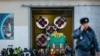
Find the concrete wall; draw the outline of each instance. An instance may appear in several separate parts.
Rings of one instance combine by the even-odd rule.
[[[0,5],[0,13],[14,13],[14,40],[0,40],[0,50],[3,48],[7,48],[9,44],[10,45],[15,45],[13,46],[14,48],[17,47],[21,46],[23,48],[27,47],[28,49],[29,47],[29,37],[30,39],[29,35],[29,31],[27,30],[29,30],[28,26],[28,22],[30,19],[28,13],[29,13],[28,8],[21,7],[22,2],[13,2],[15,1],[11,2],[12,1],[6,2],[2,2],[1,0]]]

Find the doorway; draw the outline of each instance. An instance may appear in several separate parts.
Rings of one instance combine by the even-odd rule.
[[[30,33],[31,31],[31,45],[32,49],[33,47],[37,48],[37,44],[36,39],[37,35],[42,33],[46,30],[42,29],[41,30],[38,26],[37,28],[36,22],[39,17],[42,16],[46,17],[48,19],[49,23],[48,25],[50,26],[54,25],[54,20],[57,16],[61,16],[65,17],[67,23],[65,27],[62,29],[56,30],[59,32],[63,33],[66,37],[66,42],[69,46],[73,47],[73,41],[72,37],[73,25],[73,19],[74,21],[73,17],[74,11],[74,7],[32,7],[31,10],[31,19],[30,23],[31,21],[30,27],[31,25],[30,29],[31,27]]]

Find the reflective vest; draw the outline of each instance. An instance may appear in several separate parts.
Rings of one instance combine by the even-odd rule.
[[[17,50],[14,50],[13,54],[18,54]]]
[[[10,55],[9,49],[8,51],[8,55]]]

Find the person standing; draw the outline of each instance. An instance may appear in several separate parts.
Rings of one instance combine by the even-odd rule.
[[[97,40],[95,34],[95,33],[91,27],[90,27],[88,23],[89,23],[89,18],[85,17],[80,19],[80,23],[81,25],[78,29],[74,30],[72,35],[73,39],[77,39],[76,46],[76,56],[95,56],[95,51],[98,51],[96,52],[100,51],[99,47],[98,46]],[[91,50],[93,50],[92,53],[91,55]]]

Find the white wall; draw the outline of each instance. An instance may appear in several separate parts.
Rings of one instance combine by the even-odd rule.
[[[3,48],[7,48],[9,44],[10,45],[14,45],[13,48],[21,46],[22,48],[26,48],[24,47],[29,48],[30,44],[29,46],[29,37],[30,39],[29,35],[29,31],[27,30],[29,30],[28,26],[29,22],[28,23],[29,19],[28,11],[29,13],[28,8],[22,7],[21,8],[21,4],[24,2],[19,3],[21,2],[13,2],[15,1],[11,2],[12,1],[8,2],[0,2],[0,13],[14,13],[14,40],[0,40],[0,50]]]

